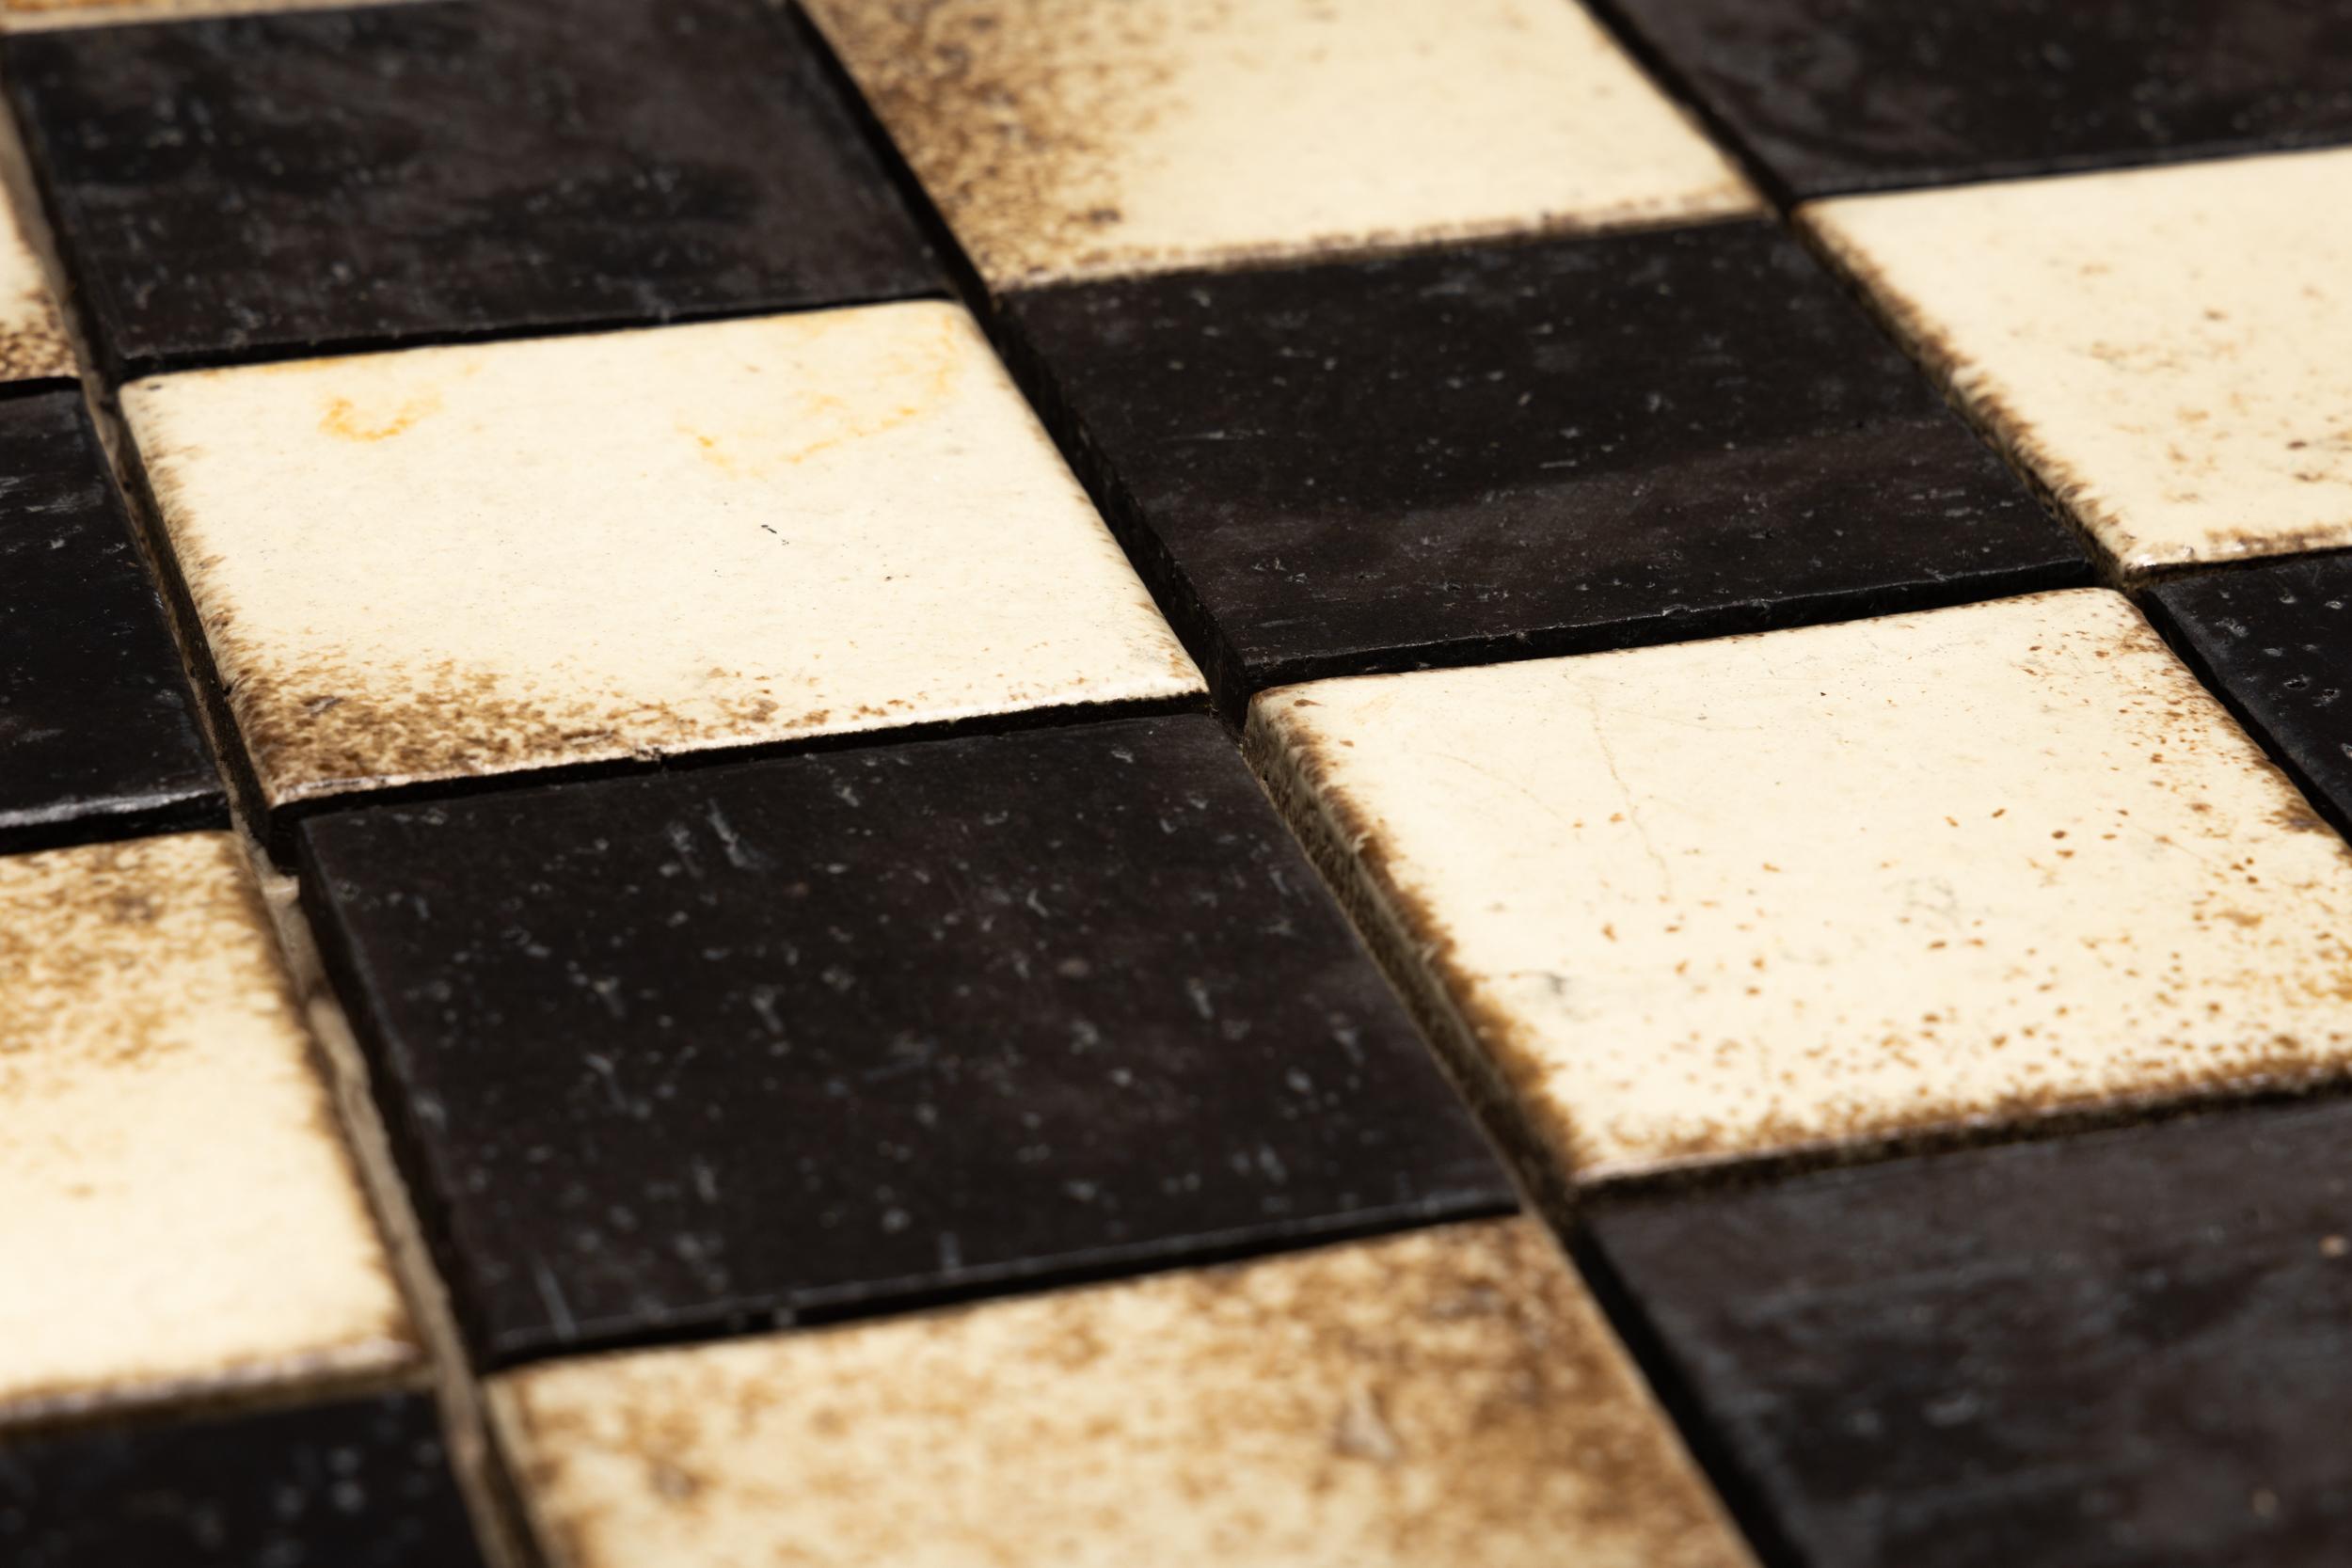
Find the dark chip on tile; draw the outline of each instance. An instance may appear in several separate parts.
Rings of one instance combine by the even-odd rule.
[[[2352,556],[2339,554],[2159,582],[2146,596],[2150,617],[2340,832],[2352,832]]]
[[[1632,37],[1747,150],[1768,187],[1784,199],[2317,146],[2352,139],[2352,7],[2337,0],[1607,0]]]
[[[1508,1183],[1392,995],[1215,721],[1188,716],[848,752],[318,817],[299,831],[304,895],[371,1058],[400,1156],[478,1359],[490,1362],[898,1305],[1510,1209]]]
[[[200,737],[179,652],[78,390],[63,390],[0,401],[0,853],[227,824],[227,808],[218,775]]]
[[[2023,1562],[2107,1568],[2157,1563],[2263,1563],[2267,1568],[2326,1568],[2342,1562],[2352,1522],[2343,1423],[2352,1402],[2352,1101],[2236,1110],[2206,1117],[1810,1175],[1742,1191],[1602,1200],[1590,1217],[1602,1272],[1647,1328],[1697,1429],[1715,1433],[1731,1484],[1810,1568],[2007,1568]]]
[[[118,1429],[31,1433],[0,1441],[0,1560],[19,1568],[472,1568],[484,1561],[443,1449],[434,1403],[422,1395],[400,1394],[262,1413]]]
[[[1587,651],[1914,609],[2087,582],[2085,555],[1815,262],[1770,225],[1740,224],[1451,251],[1280,271],[1173,276],[1049,289],[1014,296],[1007,308],[1017,360],[1229,708],[1267,685],[1374,671]]]
[[[38,33],[8,40],[5,60],[31,151],[101,352],[126,376],[211,363],[564,327],[642,324],[932,293],[942,287],[926,245],[805,43],[771,7],[721,0],[508,0],[500,4],[410,4]]]

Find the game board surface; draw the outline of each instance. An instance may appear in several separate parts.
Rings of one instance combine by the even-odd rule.
[[[0,0],[0,1563],[34,1568],[1967,1568],[2343,1564],[2352,1537],[2352,0]]]

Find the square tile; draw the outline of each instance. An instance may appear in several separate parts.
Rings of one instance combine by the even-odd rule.
[[[478,1568],[484,1561],[448,1464],[433,1403],[421,1394],[397,1395],[151,1427],[38,1436],[0,1446],[0,1554],[21,1568]]]
[[[314,818],[301,830],[304,896],[372,1062],[401,1158],[477,1356],[485,1362],[877,1307],[1510,1207],[1509,1185],[1371,961],[1215,721],[1194,715],[833,753]]]
[[[0,1255],[13,1261],[0,1272],[0,1421],[309,1379],[361,1378],[408,1364],[415,1353],[407,1320],[253,884],[229,834],[194,833],[0,858]]]
[[[16,851],[81,840],[229,824],[218,771],[199,732],[178,650],[78,389],[0,400],[0,851]]]
[[[2352,150],[1834,201],[1806,208],[1804,217],[1949,384],[1957,399],[2068,507],[2125,572],[2352,544],[2352,365],[2339,346],[2352,336]]]
[[[273,814],[350,791],[1093,705],[1193,702],[1200,675],[967,314],[949,303],[913,302],[851,310],[189,373],[133,385],[123,404],[240,734],[262,809]]]
[[[2120,595],[2089,590],[1700,644],[1283,689],[1254,705],[1251,741],[1296,820],[1359,884],[1401,975],[1454,1023],[1455,1049],[1497,1075],[1550,1158],[1591,1179],[2023,1118],[2069,1108],[2337,1076],[2352,1064],[2352,856]]]
[[[1097,487],[1187,628],[1226,701],[1272,683],[1380,669],[1609,647],[1889,610],[2089,581],[2084,552],[1942,404],[1931,388],[1796,244],[1765,224],[1725,224],[1672,231],[1482,248],[1287,271],[1116,281],[1025,294],[1009,303],[1009,327],[1041,400],[1101,473]]]
[[[2352,684],[2352,557],[2338,555],[2285,562],[2257,568],[2177,578],[2160,583],[2146,595],[2148,613],[2339,831],[2352,831],[2352,705],[2340,705]]]
[[[1087,0],[959,0],[921,5],[812,0],[811,11],[991,288],[1495,235],[1682,222],[1756,210],[1756,200],[1730,165],[1572,0],[1399,0],[1338,8],[1323,0],[1130,0],[1109,8]]]
[[[411,4],[260,14],[15,36],[6,48],[8,80],[94,339],[119,374],[563,326],[617,325],[934,293],[942,287],[925,245],[805,43],[765,6],[720,0],[503,0],[498,4]]]
[[[1503,1221],[859,1327],[551,1365],[494,1383],[494,1408],[555,1568],[612,1568],[653,1561],[691,1568],[786,1560],[820,1565],[1237,1563],[1290,1568],[1445,1564],[1467,1568],[1734,1568],[1750,1560],[1553,1242],[1532,1221]]]
[[[1780,192],[1797,198],[2352,140],[2352,81],[2341,65],[2352,53],[2352,9],[2338,0],[1611,0],[1628,26],[1737,138]]]
[[[1589,1220],[1599,1258],[1639,1307],[1694,1416],[1719,1433],[1737,1480],[1811,1568],[2003,1568],[2021,1562],[2110,1568],[2163,1563],[2262,1563],[2267,1568],[2333,1568],[2352,1532],[2342,1430],[2352,1389],[2352,1104],[2253,1111],[1820,1174],[1737,1192],[1596,1204]]]
[[[12,204],[0,193],[0,383],[72,382],[78,374],[74,356],[40,261],[25,237]]]

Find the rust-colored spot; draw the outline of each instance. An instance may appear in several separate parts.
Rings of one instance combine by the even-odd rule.
[[[329,397],[319,426],[326,434],[351,441],[368,443],[383,441],[404,434],[423,420],[439,411],[443,404],[438,394],[428,392],[405,400],[389,410],[358,408],[351,399],[340,396]]]

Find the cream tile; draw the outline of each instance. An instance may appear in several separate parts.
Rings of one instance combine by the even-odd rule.
[[[990,283],[1001,286],[1474,235],[1683,221],[1753,210],[1756,200],[1725,161],[1571,0],[951,0],[925,6],[813,0],[813,12]]]
[[[544,1366],[499,1380],[492,1402],[555,1568],[743,1568],[772,1563],[938,1568],[1215,1563],[1251,1568],[1399,1565],[1693,1568],[1748,1561],[1601,1318],[1537,1225],[1503,1221],[865,1326]]]
[[[256,772],[272,806],[344,790],[1091,703],[1179,697],[1201,689],[1198,673],[967,315],[953,305],[927,302],[586,337],[445,348],[166,376],[130,387],[124,404]]]
[[[12,206],[5,195],[0,195],[0,383],[76,376],[77,368],[56,307],[49,292],[41,265],[26,239]]]
[[[2342,1072],[2352,1053],[2352,858],[2119,594],[2084,590],[1885,619],[1582,657],[1293,687],[1259,697],[1250,718],[1252,749],[1311,836],[1344,847],[1380,941],[1460,1043],[1472,1037],[1551,1154],[1582,1177],[1602,1177],[2136,1099]]]
[[[0,859],[0,1420],[308,1377],[347,1377],[403,1366],[415,1354],[403,1306],[278,960],[257,894],[228,834],[192,833]]]
[[[1804,208],[1804,218],[1866,284],[1978,418],[2059,497],[2126,571],[2352,544],[2352,154],[2343,149],[1829,201]]]

